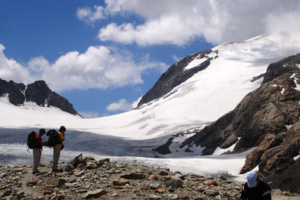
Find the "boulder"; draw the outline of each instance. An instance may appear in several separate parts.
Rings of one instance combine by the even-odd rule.
[[[176,177],[172,177],[172,179],[170,180],[165,181],[165,186],[167,187],[171,187],[175,189],[176,188],[182,187],[183,185],[183,181],[180,179]]]
[[[206,180],[202,183],[209,186],[213,185],[216,186],[218,185],[216,181],[208,179],[209,180]]]
[[[89,191],[88,193],[83,196],[83,198],[98,197],[106,194],[107,193],[106,190],[102,189],[98,189],[98,190]]]
[[[126,179],[122,178],[118,179],[116,179],[113,181],[113,185],[116,186],[123,186],[130,183],[130,181]]]
[[[126,174],[121,176],[121,178],[130,179],[145,179],[146,177],[144,174],[140,173],[129,173],[131,174]]]
[[[59,187],[63,186],[66,182],[66,180],[58,177],[51,177],[47,179],[45,183],[49,186],[54,187]]]

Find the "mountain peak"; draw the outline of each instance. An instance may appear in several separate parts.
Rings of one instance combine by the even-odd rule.
[[[51,106],[56,107],[64,111],[73,115],[78,115],[77,111],[74,109],[72,104],[68,100],[54,92],[48,87],[45,81],[41,80],[36,81],[26,86],[22,83],[16,83],[13,81],[8,82],[4,80],[0,79],[0,96],[7,95],[10,103],[16,106],[24,105],[25,102],[33,102],[42,107],[49,107]]]
[[[142,98],[138,104],[140,106],[153,100],[161,97],[165,95],[171,91],[175,87],[186,81],[196,73],[207,68],[210,64],[210,61],[217,56],[217,50],[215,53],[211,50],[202,51],[188,56],[172,65],[159,79],[155,84]],[[214,55],[209,55],[212,53]]]

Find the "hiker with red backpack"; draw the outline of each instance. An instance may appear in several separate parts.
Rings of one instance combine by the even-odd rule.
[[[39,163],[40,163],[42,151],[43,145],[45,144],[42,139],[42,136],[46,133],[45,129],[40,129],[38,134],[35,135],[35,144],[33,148],[33,167],[32,174],[36,174],[39,173],[38,168]]]

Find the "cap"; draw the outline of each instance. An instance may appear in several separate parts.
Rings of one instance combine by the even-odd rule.
[[[257,184],[257,175],[254,171],[250,171],[252,172],[248,173],[247,178],[247,183],[249,188],[252,188],[256,186]]]

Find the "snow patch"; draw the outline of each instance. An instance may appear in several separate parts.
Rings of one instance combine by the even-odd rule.
[[[189,63],[184,69],[184,70],[188,70],[198,66],[200,65],[208,59],[204,57],[205,58],[196,58]]]
[[[298,154],[298,155],[292,158],[295,160],[295,161],[300,158],[300,150]]]
[[[293,125],[286,125],[287,132],[288,131],[289,131],[292,126]]]
[[[282,88],[281,92],[282,96],[283,94],[284,96],[285,88]]]
[[[184,71],[189,70],[198,66],[199,66],[206,61],[210,59],[215,59],[218,55],[217,53],[213,51],[214,52],[208,53],[210,54],[205,54],[204,57],[200,58],[201,56],[201,54],[200,54],[189,63],[184,69]]]
[[[290,77],[294,79],[294,84],[295,82],[296,88],[295,89],[299,91],[300,91],[300,84],[296,83],[299,82],[299,79],[295,77],[297,75],[295,74],[294,74]]]
[[[241,138],[239,137],[237,142],[229,147],[224,149],[223,149],[219,147],[217,147],[213,154],[214,155],[219,155],[230,152],[234,152],[233,151],[236,145],[239,141]]]

